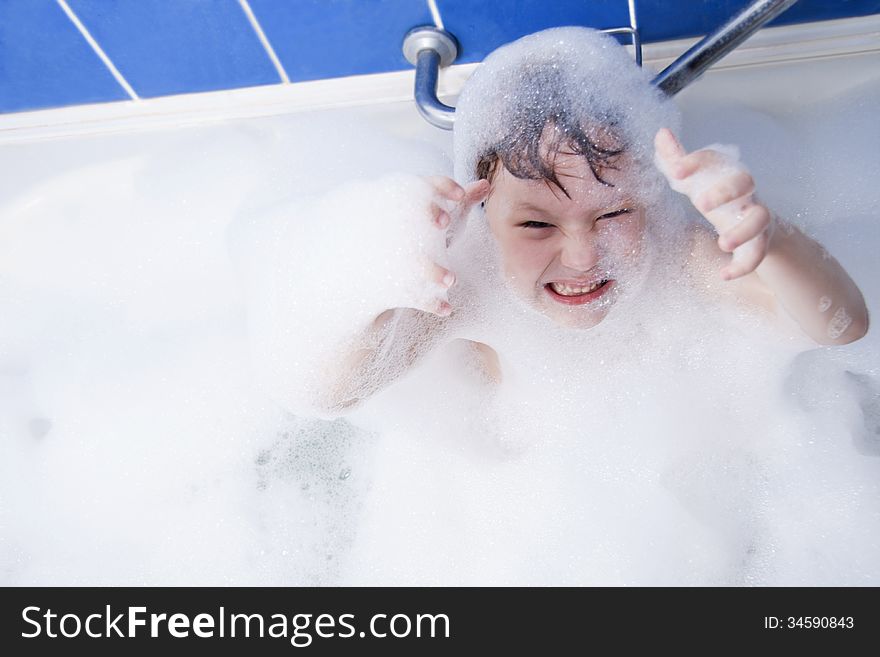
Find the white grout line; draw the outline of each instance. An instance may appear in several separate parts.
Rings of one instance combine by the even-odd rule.
[[[58,4],[74,24],[81,34],[105,65],[116,80],[128,94],[132,100],[139,100],[139,97],[131,86],[122,75],[69,6],[65,0],[56,0]]]
[[[628,11],[630,22],[630,27],[634,29],[638,29],[637,16],[637,12],[635,4],[635,0],[628,0]]]
[[[262,29],[247,0],[239,0],[239,4],[246,15],[252,27],[256,33],[267,54],[275,67],[276,70],[284,83],[290,83],[290,80],[283,66]]]
[[[435,0],[427,0],[428,7],[431,14],[436,27],[440,29],[445,29],[443,23],[440,13]]]

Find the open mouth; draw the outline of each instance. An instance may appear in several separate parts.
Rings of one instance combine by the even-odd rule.
[[[614,281],[610,279],[601,279],[590,284],[584,285],[575,285],[558,282],[552,282],[545,285],[545,289],[552,299],[561,303],[571,305],[577,305],[589,303],[599,298],[607,292],[612,286]]]

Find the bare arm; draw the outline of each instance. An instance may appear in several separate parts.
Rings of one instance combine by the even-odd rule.
[[[455,274],[436,262],[426,263],[425,278],[435,292],[412,307],[392,308],[380,313],[355,341],[344,349],[336,362],[329,367],[321,391],[320,405],[326,412],[337,413],[355,406],[394,381],[407,371],[436,344],[441,335],[445,320],[452,312],[447,293],[456,281]],[[489,189],[485,180],[474,183],[465,189],[446,176],[428,179],[435,192],[435,198],[426,210],[433,228],[446,232],[456,221],[463,221],[472,206],[483,198]]]
[[[823,345],[846,344],[864,336],[868,327],[868,313],[861,292],[840,264],[819,244],[791,225],[778,219],[754,197],[754,181],[746,169],[725,168],[724,156],[712,150],[698,151],[688,154],[668,130],[660,130],[656,142],[658,163],[674,188],[688,195],[695,206],[719,232],[718,249],[730,255],[720,273],[724,280],[742,279],[742,289],[772,294],[778,304],[800,327],[803,332],[816,342]],[[710,174],[707,184],[690,185],[695,176]]]
[[[356,344],[340,354],[339,360],[328,367],[326,377],[321,388],[318,404],[323,410],[334,414],[343,412],[356,406],[399,378],[435,345],[440,333],[440,316],[407,308],[399,308],[383,312],[359,338]]]
[[[860,290],[837,261],[819,244],[789,225],[778,225],[770,241],[766,255],[755,270],[758,278],[776,297],[779,303],[809,337],[823,345],[845,344],[859,339],[866,334],[869,323],[867,308]]]

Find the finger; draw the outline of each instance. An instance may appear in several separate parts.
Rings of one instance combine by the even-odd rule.
[[[661,128],[655,136],[654,142],[656,155],[659,159],[666,167],[671,169],[678,160],[686,155],[687,152],[669,128]]]
[[[423,302],[407,306],[416,310],[442,317],[450,316],[452,309],[451,305],[446,298],[436,296],[428,298]]]
[[[699,195],[694,201],[694,206],[704,214],[712,211],[720,206],[739,198],[747,196],[753,193],[755,188],[754,180],[748,172],[741,170],[724,177],[715,183],[707,190]]]
[[[447,289],[451,287],[455,282],[456,278],[453,272],[435,263],[431,263],[429,267],[428,278],[433,282]]]
[[[722,278],[729,281],[742,277],[754,271],[763,260],[767,250],[768,242],[768,236],[764,232],[735,251],[731,263],[722,269],[721,274]]]
[[[459,201],[463,199],[465,195],[465,191],[460,185],[450,178],[445,176],[431,176],[427,178],[428,183],[432,186],[439,195],[452,201]]]
[[[432,223],[437,227],[441,229],[448,227],[451,221],[451,217],[447,211],[436,203],[431,202],[430,211]]]
[[[482,200],[488,195],[491,185],[488,180],[481,179],[467,185],[464,190],[465,194],[463,202],[472,204]]]
[[[491,188],[490,183],[486,180],[479,180],[466,186],[464,189],[465,194],[461,202],[462,210],[465,214],[474,205],[484,200],[488,194]]]
[[[449,302],[443,299],[435,298],[422,307],[416,309],[442,317],[446,317],[450,315],[452,311],[452,308]]]
[[[463,229],[468,216],[472,207],[477,203],[485,199],[487,196],[491,187],[490,183],[485,180],[478,180],[466,186],[465,191],[465,196],[461,202],[451,211],[456,223],[450,227],[447,233],[447,247],[449,247],[455,239],[457,234]]]
[[[737,248],[765,232],[771,223],[771,216],[769,211],[765,206],[758,204],[751,204],[744,212],[739,222],[720,236],[718,240],[719,247],[726,252],[732,252]]]
[[[722,154],[712,150],[700,150],[686,155],[678,160],[672,167],[671,173],[674,178],[681,179],[687,178],[697,172],[698,170],[721,165],[728,161]]]
[[[431,292],[427,292],[419,301],[408,306],[420,311],[444,317],[451,313],[451,305],[448,300],[446,289],[435,289]],[[441,280],[446,275],[439,272],[430,275],[431,282],[436,282],[437,276]],[[442,282],[437,285],[443,286]]]

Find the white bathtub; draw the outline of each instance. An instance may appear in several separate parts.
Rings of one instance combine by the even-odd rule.
[[[377,514],[363,496],[383,486],[376,477],[415,478],[379,462],[383,449],[367,457],[369,437],[341,421],[329,428],[288,417],[265,397],[251,379],[241,287],[227,252],[227,228],[242,205],[284,191],[284,156],[294,157],[296,130],[340,108],[390,137],[425,143],[449,154],[452,137],[422,122],[410,99],[411,73],[0,116],[0,453],[0,582],[6,585],[448,583],[693,583],[637,568],[631,573],[609,569],[580,578],[542,558],[537,571],[483,570],[465,566],[455,552],[460,532],[479,532],[479,525],[440,509],[432,533],[417,536],[387,519],[361,531],[357,514]],[[879,191],[880,19],[871,17],[769,30],[759,35],[679,96],[689,127],[684,139],[692,148],[710,142],[740,143],[767,202],[818,236],[859,282],[872,313],[880,308]],[[876,448],[880,354],[875,333],[828,356],[852,376],[826,381],[835,391],[800,390],[800,401],[830,408],[818,423],[841,413],[852,421],[858,455],[846,462],[868,481],[879,472]],[[880,564],[867,557],[880,541],[879,508],[866,499],[849,505],[838,526],[857,544],[851,564],[833,562],[832,543],[817,539],[814,555],[787,567],[729,579],[708,576],[698,581],[727,583],[880,584]],[[365,534],[371,536],[374,564],[338,565]],[[657,67],[685,48],[680,42],[647,48],[646,64]],[[464,65],[444,73],[444,91],[452,98],[473,67]],[[416,553],[442,535],[447,557],[433,562]],[[821,508],[826,515],[835,497],[868,493],[826,489]],[[803,378],[821,372],[808,357],[797,364]],[[338,442],[313,457],[329,430]]]

